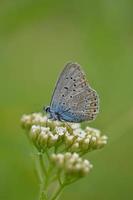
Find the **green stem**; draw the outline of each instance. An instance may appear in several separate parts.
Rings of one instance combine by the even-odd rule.
[[[51,161],[49,153],[46,149],[45,151],[47,158],[47,159],[50,164]]]
[[[47,193],[47,185],[48,177],[48,173],[43,160],[43,155],[40,151],[39,156],[39,160],[41,171],[42,173],[43,171],[42,178],[42,179],[40,187],[40,195],[39,200],[48,200]]]
[[[34,170],[37,178],[40,183],[44,182],[43,181],[42,175],[38,166],[37,167],[37,163],[35,163],[35,165]]]
[[[62,182],[60,176],[61,175],[56,176],[58,177],[58,179],[60,186],[62,186]]]
[[[43,154],[41,153],[39,153],[39,159],[40,165],[45,176],[47,177],[47,171],[43,161]]]
[[[44,184],[42,184],[40,188],[40,195],[39,200],[48,200],[47,195],[46,189],[45,191],[44,188]]]
[[[79,176],[78,178],[76,178],[72,180],[65,183],[65,186],[69,185],[79,180],[80,180]]]
[[[64,189],[65,185],[62,184],[60,188],[59,186],[59,188],[51,200],[56,200],[59,196],[63,189]]]

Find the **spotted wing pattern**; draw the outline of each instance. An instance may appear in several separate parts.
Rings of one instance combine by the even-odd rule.
[[[79,64],[75,63],[68,63],[64,68],[64,69],[61,74],[56,85],[52,98],[50,107],[54,112],[59,113],[61,120],[63,120],[71,122],[79,122],[91,120],[95,119],[99,110],[99,99],[96,91],[91,88],[86,79],[84,73],[81,69]]]

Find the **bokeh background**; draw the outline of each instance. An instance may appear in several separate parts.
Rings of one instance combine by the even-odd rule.
[[[89,154],[88,157],[94,166],[93,170],[88,177],[67,188],[62,195],[61,199],[65,200],[69,199],[84,200],[92,199],[107,200],[129,200],[133,199],[133,116],[133,0],[102,0],[98,1],[80,0],[59,0],[55,1],[43,0],[1,0],[0,3],[0,199],[7,200],[37,200],[39,187],[33,169],[33,163],[31,157],[31,147],[24,133],[20,126],[20,118],[23,113],[40,112],[44,105],[48,105],[57,78],[64,65],[67,61],[75,61],[81,64],[85,71],[88,79],[91,84],[98,92],[100,96],[100,113],[96,121],[89,125],[101,129],[103,133],[108,135],[109,139],[108,145],[102,150]]]

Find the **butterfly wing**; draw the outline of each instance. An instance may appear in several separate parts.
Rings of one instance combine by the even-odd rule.
[[[53,111],[60,114],[60,118],[63,120],[71,122],[79,122],[84,121],[96,119],[95,118],[98,112],[99,107],[98,96],[95,90],[93,90],[87,82],[85,76],[84,72],[81,69],[79,64],[75,63],[68,63],[65,67],[60,76],[56,85],[52,98],[50,108],[51,106],[52,111]]]

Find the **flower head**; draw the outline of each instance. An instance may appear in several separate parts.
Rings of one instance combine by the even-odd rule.
[[[60,154],[52,154],[51,159],[52,161],[59,170],[61,170],[65,171],[63,172],[72,176],[84,176],[88,174],[92,168],[92,164],[87,160],[86,159],[82,159],[77,153],[68,153],[62,154],[58,153]]]
[[[68,123],[56,121],[49,120],[46,115],[45,117],[40,113],[32,113],[34,114],[27,115],[23,115],[21,120],[22,124],[22,127],[25,129],[30,130],[29,134],[30,138],[38,149],[41,150],[46,150],[47,148],[56,147],[56,150],[64,149],[65,151],[81,153],[85,153],[92,150],[99,149],[105,146],[107,142],[107,136],[103,136],[99,130],[93,128],[87,127],[84,129],[81,128],[80,124],[76,123]]]
[[[33,113],[31,114],[22,116],[21,121],[22,126],[26,131],[28,137],[32,142],[39,152],[38,154],[39,158],[41,172],[38,173],[40,179],[40,174],[45,175],[44,181],[58,182],[58,184],[60,187],[59,191],[66,185],[70,184],[89,174],[89,173],[93,166],[87,159],[83,159],[83,155],[88,152],[93,150],[100,149],[107,144],[107,136],[101,134],[101,131],[87,126],[84,130],[79,123],[70,123],[50,120],[46,116],[41,113]],[[56,199],[56,193],[55,196],[51,199]],[[57,193],[58,195],[58,190]]]

